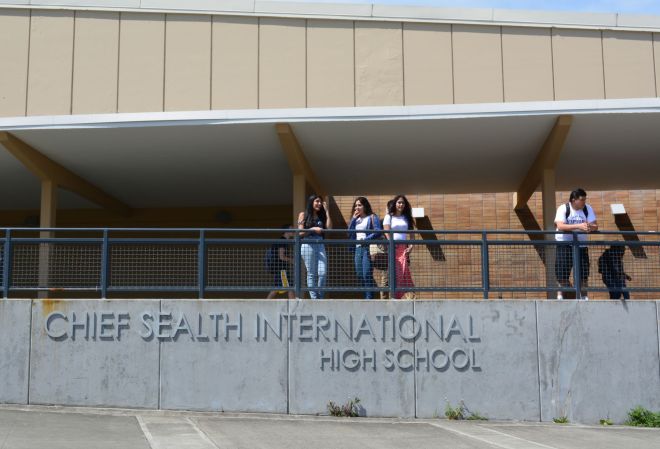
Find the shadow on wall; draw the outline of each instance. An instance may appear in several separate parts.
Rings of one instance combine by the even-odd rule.
[[[615,223],[617,227],[620,231],[635,231],[634,225],[632,223],[628,214],[626,213],[624,214],[615,214]],[[631,252],[635,258],[642,259],[646,259],[647,257],[646,253],[643,247],[635,245],[629,245]],[[631,235],[623,235],[624,241],[631,241],[636,242],[640,240],[637,234]]]
[[[426,246],[429,253],[434,261],[446,262],[446,259],[444,253],[440,245],[427,244]],[[417,228],[420,230],[433,230],[432,224],[428,216],[424,216],[416,219]],[[421,234],[422,240],[427,241],[437,241],[437,235],[433,233],[429,233],[427,234]]]

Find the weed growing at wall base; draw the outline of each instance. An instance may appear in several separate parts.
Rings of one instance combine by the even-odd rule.
[[[660,427],[660,412],[653,412],[640,406],[639,406],[627,412],[629,419],[624,423],[627,425],[641,427]]]
[[[489,420],[485,416],[481,415],[477,412],[470,412],[462,400],[461,400],[456,407],[452,407],[448,400],[445,407],[445,416],[450,420]]]
[[[357,396],[353,399],[349,399],[345,404],[341,405],[337,404],[332,401],[329,402],[327,406],[328,411],[331,416],[344,417],[356,417],[360,416],[359,409],[360,400]]]

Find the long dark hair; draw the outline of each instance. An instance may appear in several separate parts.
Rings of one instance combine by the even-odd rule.
[[[399,199],[403,199],[404,203],[404,209],[402,215],[407,219],[408,225],[409,230],[413,229],[415,222],[412,216],[412,208],[407,198],[403,195],[396,195],[388,204],[388,213],[393,216],[397,215],[396,214],[396,203]]]
[[[319,197],[322,201],[322,197],[319,195],[314,194],[309,196],[307,200],[304,218],[303,222],[306,229],[314,226],[313,216],[315,211],[314,212],[313,205],[314,201]],[[325,228],[327,218],[327,214],[322,204],[321,208],[318,212],[318,219],[322,221],[323,225],[321,226]]]
[[[355,199],[355,200],[353,204],[353,212],[355,209],[356,203],[359,201],[363,206],[365,215],[368,216],[372,215],[373,213],[372,207],[366,197],[360,196]]]

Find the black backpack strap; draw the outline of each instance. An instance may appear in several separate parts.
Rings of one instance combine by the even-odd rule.
[[[565,215],[565,221],[567,221],[570,214],[570,205],[571,204],[567,203],[564,205],[566,206]],[[582,210],[588,222],[588,208],[586,204]]]

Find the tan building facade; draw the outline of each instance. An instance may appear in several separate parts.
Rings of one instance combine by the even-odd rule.
[[[2,7],[0,11],[0,56],[4,62],[0,83],[0,117],[14,116],[273,108],[390,106],[657,97],[660,84],[660,33],[611,27],[528,26],[446,23],[418,20],[370,20],[326,18],[294,18],[263,15],[181,14],[171,12],[95,11],[68,9],[15,9]]]
[[[50,2],[0,2],[0,118],[104,114],[308,108],[412,107],[422,105],[501,104],[523,102],[657,98],[660,87],[660,19],[653,17],[599,14],[534,13],[500,10],[452,10],[355,4],[343,5],[252,2],[217,3],[160,1],[111,3],[93,0],[54,7]],[[36,203],[21,207],[0,205],[6,224],[17,224],[6,211],[36,208]],[[146,214],[155,217],[166,215],[161,204]],[[612,178],[611,189],[622,187]],[[93,223],[82,214],[80,222]]]

